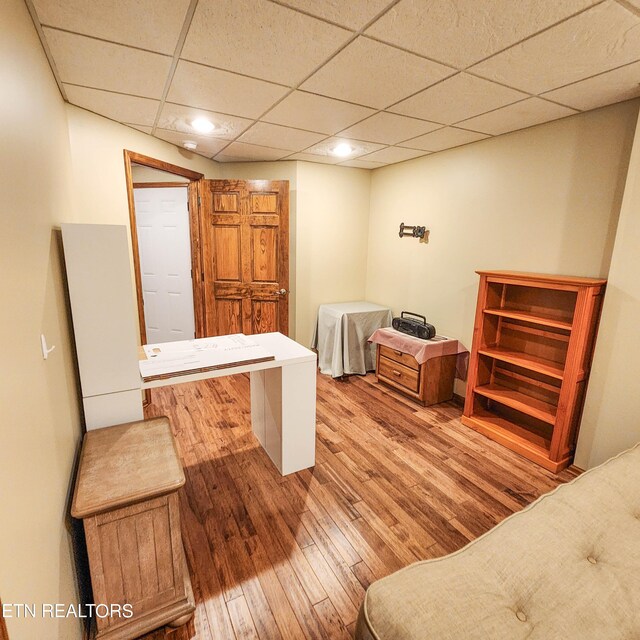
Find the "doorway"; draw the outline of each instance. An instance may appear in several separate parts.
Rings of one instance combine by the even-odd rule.
[[[193,293],[191,243],[189,220],[187,182],[183,184],[172,182],[138,182],[137,170],[141,166],[136,164],[132,168],[139,256],[147,342],[154,344],[195,338],[195,321]]]
[[[166,322],[168,332],[161,330],[158,319],[172,313],[172,303],[182,296],[181,308],[186,309],[189,300],[193,308],[193,332],[196,338],[242,332],[248,334],[278,331],[288,336],[289,252],[289,181],[251,180],[204,180],[203,174],[126,150],[124,154],[141,344],[194,338],[188,320]],[[147,245],[164,233],[163,215],[151,212],[152,196],[160,200],[159,209],[167,208],[168,192],[184,193],[185,183],[187,192],[188,221],[179,232],[172,228],[170,235],[181,237],[181,249],[168,249],[160,242],[158,248],[147,251]],[[179,293],[174,285],[178,278],[173,254],[182,254],[180,272],[181,287]],[[160,305],[158,295],[163,277],[167,300]],[[191,296],[187,290],[191,281]],[[166,284],[173,279],[172,287]]]
[[[141,344],[204,337],[204,320],[198,203],[199,183],[203,174],[126,150],[124,154],[134,268]]]

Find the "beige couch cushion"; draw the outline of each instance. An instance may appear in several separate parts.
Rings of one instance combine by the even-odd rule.
[[[640,638],[640,444],[539,499],[523,511],[515,514],[461,550],[446,557],[414,564],[370,585],[361,609],[356,636],[359,640],[466,639],[552,640],[557,639],[603,640]]]

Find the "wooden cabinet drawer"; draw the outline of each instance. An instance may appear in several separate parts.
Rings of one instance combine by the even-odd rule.
[[[419,372],[382,356],[379,359],[379,366],[378,375],[393,383],[401,386],[417,394],[419,385]]]
[[[412,355],[393,349],[383,345],[378,345],[378,349],[380,350],[380,356],[402,364],[407,367],[416,371],[419,371],[419,365],[416,360]]]

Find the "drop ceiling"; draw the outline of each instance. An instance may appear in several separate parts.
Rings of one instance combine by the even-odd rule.
[[[264,0],[26,0],[66,101],[180,146],[188,139],[197,143],[197,153],[221,162],[297,159],[373,169],[640,96],[640,0]],[[217,126],[211,135],[195,134],[189,123],[202,114]],[[333,156],[330,150],[346,139],[355,151],[346,159]]]

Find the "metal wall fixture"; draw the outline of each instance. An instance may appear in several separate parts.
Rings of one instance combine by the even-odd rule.
[[[425,226],[415,226],[405,225],[404,223],[400,223],[399,232],[399,238],[410,237],[419,238],[420,242],[427,243],[429,238],[429,230],[427,230]]]

